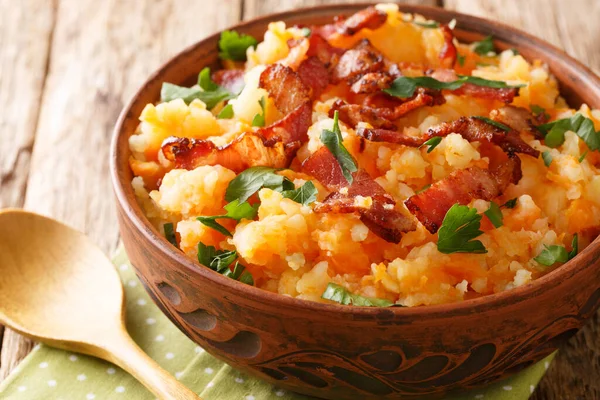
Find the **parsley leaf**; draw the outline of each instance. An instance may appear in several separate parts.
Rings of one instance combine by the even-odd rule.
[[[327,286],[321,297],[321,298],[333,301],[343,305],[349,305],[371,307],[387,307],[394,306],[394,303],[386,299],[372,298],[366,297],[351,293],[344,287],[334,283],[330,282]]]
[[[308,205],[316,200],[316,196],[318,192],[312,181],[308,181],[303,185],[297,189],[283,191],[282,194],[284,198],[288,198],[296,202],[304,205]]]
[[[177,242],[173,223],[165,223],[163,226],[164,231],[166,239],[173,245],[178,248],[178,244]]]
[[[441,143],[442,137],[437,136],[431,138],[422,144],[419,148],[423,146],[429,146],[428,150],[427,148],[427,153],[431,153],[435,147],[436,147]]]
[[[512,129],[506,125],[482,116],[473,116],[473,118],[480,120],[486,123],[502,130],[506,132],[510,132]]]
[[[586,156],[587,156],[588,152],[588,150],[585,150],[581,155],[578,160],[579,163],[582,163]]]
[[[466,56],[465,56],[461,54],[457,54],[457,58],[456,59],[460,67],[464,66],[466,60]]]
[[[484,213],[488,218],[494,226],[496,228],[503,226],[503,215],[500,208],[495,202],[491,201],[490,203],[490,207]]]
[[[476,42],[473,43],[473,51],[478,54],[480,55],[484,55],[484,56],[490,53],[495,53],[495,49],[492,36],[491,35],[486,37],[480,41]]]
[[[238,32],[226,30],[221,33],[220,39],[218,45],[220,51],[219,56],[222,60],[246,61],[246,50],[250,47],[256,47],[258,41],[252,36],[244,34],[239,34]]]
[[[536,116],[543,115],[546,119],[550,118],[550,116],[543,107],[534,104],[530,104],[530,109],[533,115]]]
[[[217,116],[218,119],[230,119],[234,116],[234,112],[233,107],[231,104],[227,104],[219,113]]]
[[[413,19],[412,23],[418,26],[431,29],[438,28],[440,27],[440,24],[438,22],[434,21],[429,21],[425,22],[419,21],[414,21]]]
[[[513,209],[516,206],[518,198],[514,198],[507,201],[502,205],[499,207],[504,207],[509,209]]]
[[[252,126],[259,127],[264,127],[265,125],[265,114],[266,100],[264,96],[259,100],[259,106],[260,104],[262,110],[262,114],[256,114],[253,119],[252,122]]]
[[[246,169],[230,182],[226,191],[225,200],[229,202],[236,200],[243,203],[252,195],[264,187],[278,191],[292,190],[295,188],[293,183],[286,178],[275,173],[276,169],[269,167],[261,166],[257,166]]]
[[[568,253],[564,246],[556,245],[545,245],[545,249],[536,257],[533,259],[538,263],[545,266],[551,266],[558,262],[560,263],[564,263],[576,256],[578,252],[578,236],[576,233],[573,237],[571,245],[573,249]]]
[[[578,113],[569,118],[562,119],[549,123],[538,126],[538,129],[545,134],[545,145],[554,148],[563,144],[565,139],[565,132],[571,131],[577,134],[586,144],[590,150],[600,150],[600,133],[595,132],[593,121],[579,113]]]
[[[438,240],[437,249],[442,253],[447,254],[459,252],[464,253],[488,253],[480,240],[471,240],[484,233],[479,229],[482,216],[478,214],[476,209],[461,205],[455,204],[447,212],[438,233]]]
[[[199,263],[223,275],[247,284],[253,285],[254,281],[251,274],[237,261],[232,271],[229,266],[237,259],[237,251],[216,250],[215,247],[205,245],[199,241],[198,246],[197,256]]]
[[[230,237],[233,235],[228,230],[216,221],[216,219],[232,219],[238,221],[242,219],[253,219],[256,215],[258,208],[258,204],[253,206],[245,201],[241,203],[236,199],[228,204],[224,207],[227,213],[223,215],[209,216],[203,216],[197,217],[198,221],[207,226],[218,231],[223,234]]]
[[[546,151],[542,152],[542,158],[546,167],[549,167],[551,164],[553,160],[553,158],[550,152],[551,151]]]
[[[506,82],[489,80],[473,76],[459,75],[459,79],[449,82],[443,82],[428,76],[412,77],[400,77],[395,79],[390,87],[382,91],[393,96],[403,98],[408,98],[414,95],[417,87],[421,87],[440,90],[444,89],[449,90],[457,90],[466,83],[470,83],[479,86],[495,88],[518,88],[526,85],[508,85]]]
[[[321,133],[320,138],[321,142],[326,146],[336,159],[342,171],[343,176],[344,176],[350,185],[353,181],[352,172],[356,172],[358,170],[356,162],[352,156],[348,151],[343,144],[343,140],[339,126],[338,119],[338,111],[335,110],[333,127],[332,131],[325,129]]]
[[[204,68],[200,73],[198,79],[198,85],[190,88],[180,86],[164,82],[161,89],[161,102],[167,102],[181,98],[187,104],[191,103],[194,99],[198,99],[204,102],[209,110],[213,108],[222,101],[234,98],[237,95],[230,92],[224,88],[216,84],[210,77],[210,68]]]

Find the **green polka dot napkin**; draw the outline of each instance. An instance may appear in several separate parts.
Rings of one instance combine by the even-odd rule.
[[[191,341],[168,320],[151,301],[132,270],[124,250],[120,249],[114,261],[121,276],[126,290],[127,326],[133,338],[149,355],[186,385],[194,390],[205,400],[237,399],[242,400],[260,400],[271,399],[294,400],[309,399],[309,397],[288,392],[239,372],[211,356]],[[0,386],[0,399],[37,400],[89,400],[120,399],[151,400],[155,397],[124,371],[106,362],[90,357],[58,350],[39,344]],[[516,376],[483,389],[461,394],[452,399],[527,399],[545,372],[553,355],[545,360],[523,371]]]

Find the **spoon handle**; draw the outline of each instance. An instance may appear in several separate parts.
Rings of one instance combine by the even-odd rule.
[[[199,396],[186,387],[161,367],[140,348],[124,330],[117,340],[111,342],[108,348],[107,360],[117,365],[129,373],[161,400],[201,400]]]

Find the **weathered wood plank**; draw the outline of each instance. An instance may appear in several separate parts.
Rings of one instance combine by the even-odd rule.
[[[243,19],[247,20],[261,15],[284,11],[302,7],[306,7],[323,4],[335,4],[341,2],[338,0],[245,0],[244,5]],[[438,4],[438,0],[401,0],[397,3],[414,4],[419,4],[433,6]],[[361,3],[368,2],[368,0],[346,0],[345,3]]]
[[[588,22],[600,20],[600,3],[596,1],[582,0],[562,1],[530,0],[526,1],[512,0],[446,0],[444,7],[504,22],[540,37],[561,48],[596,71],[600,72],[600,45],[598,41],[600,34],[600,25]],[[596,314],[592,320],[562,348],[546,375],[541,382],[532,398],[538,400],[561,399],[592,399],[600,398],[600,336],[600,314]]]
[[[168,0],[157,2],[142,0],[121,1],[63,0],[59,5],[52,43],[50,62],[33,151],[24,208],[57,218],[85,232],[107,253],[116,247],[118,240],[118,230],[108,169],[109,159],[109,145],[112,128],[123,105],[147,76],[165,60],[186,46],[213,32],[237,22],[240,18],[242,0],[200,1],[183,1]],[[0,376],[4,377],[29,350],[22,338],[7,329],[4,336],[3,361]],[[19,2],[10,2],[10,9],[21,9],[21,13],[36,14],[35,9]],[[3,0],[6,4],[5,10],[9,9],[9,0]]]
[[[55,7],[53,3],[45,0],[28,0],[21,2],[16,6],[11,0],[0,0],[0,111],[0,200],[0,208],[11,207],[19,207],[23,205],[30,163],[31,151],[33,145],[47,68],[51,34],[55,17]],[[10,365],[10,358],[0,357],[0,366]],[[4,328],[0,325],[0,341],[4,335]],[[24,350],[29,351],[30,345],[24,342]]]

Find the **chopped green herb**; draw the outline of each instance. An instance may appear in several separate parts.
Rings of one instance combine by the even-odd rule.
[[[197,256],[199,263],[223,275],[247,284],[252,285],[254,284],[252,275],[237,261],[232,271],[229,266],[237,259],[237,253],[234,249],[233,251],[217,250],[212,246],[207,246],[200,242],[199,241]]]
[[[510,50],[513,54],[514,56],[519,55],[520,55],[520,52],[515,48],[511,48]]]
[[[466,83],[470,83],[479,86],[495,88],[518,88],[526,85],[508,85],[506,82],[500,81],[487,80],[482,78],[471,76],[459,75],[459,79],[449,82],[443,82],[428,76],[414,77],[400,77],[395,79],[389,89],[382,90],[386,93],[395,97],[406,98],[413,96],[417,88],[421,87],[440,90],[444,89],[449,90],[457,90]]]
[[[412,23],[421,27],[430,29],[439,28],[440,26],[441,25],[437,22],[435,21],[425,21],[427,22],[419,21],[414,21],[413,19]]]
[[[224,215],[208,216],[201,216],[196,219],[203,224],[212,228],[227,236],[232,236],[228,230],[216,221],[216,219],[232,219],[238,221],[242,219],[253,219],[256,215],[258,208],[258,204],[253,206],[245,201],[241,203],[237,199],[227,204],[224,208],[228,212]]]
[[[427,150],[427,153],[431,153],[435,147],[436,147],[441,143],[442,137],[437,136],[431,138],[425,142],[420,146],[419,147],[425,146],[429,146]]]
[[[350,185],[353,181],[352,172],[356,172],[358,170],[356,162],[352,156],[348,151],[343,144],[343,140],[339,126],[338,117],[338,111],[335,111],[334,118],[333,128],[331,131],[326,129],[323,130],[320,136],[321,142],[326,146],[336,159],[342,171],[343,176],[344,176]]]
[[[177,242],[173,223],[165,223],[163,226],[164,231],[166,239],[173,245],[178,248],[178,244]]]
[[[576,233],[573,237],[571,245],[573,249],[568,253],[564,246],[554,245],[545,245],[545,249],[536,257],[533,259],[538,263],[545,266],[551,266],[558,262],[564,263],[573,258],[577,255],[578,251],[578,236]]]
[[[448,211],[438,232],[438,242],[437,247],[439,252],[447,254],[459,252],[462,253],[488,253],[480,240],[472,240],[483,233],[479,228],[482,217],[475,208],[470,208],[464,205],[454,204]]]
[[[230,119],[234,116],[234,112],[233,107],[231,104],[227,104],[219,113],[217,116],[218,119]]]
[[[226,191],[225,197],[226,201],[231,202],[237,199],[241,203],[245,202],[252,195],[264,187],[281,192],[287,190],[292,190],[295,188],[293,183],[284,177],[275,173],[277,169],[263,166],[259,166],[246,169],[230,182]]]
[[[549,147],[555,148],[563,144],[565,139],[565,132],[571,131],[577,134],[586,144],[591,151],[600,149],[600,133],[595,131],[593,121],[579,113],[578,113],[569,118],[562,119],[538,126],[538,129],[545,134],[545,144]]]
[[[466,57],[465,56],[461,54],[457,54],[457,58],[456,59],[460,67],[464,66],[466,59]]]
[[[369,307],[387,307],[394,306],[394,303],[388,300],[384,299],[364,297],[350,292],[344,287],[334,283],[330,282],[322,295],[321,298],[333,301],[343,305],[349,305]]]
[[[586,157],[588,153],[588,150],[585,150],[581,155],[578,160],[580,164],[581,163],[583,162],[583,161]]]
[[[473,43],[473,51],[476,53],[480,55],[487,55],[490,53],[494,53],[495,49],[492,36],[491,35],[486,37],[483,40]]]
[[[309,37],[311,34],[311,29],[307,27],[303,27],[301,30],[301,34],[306,37]]]
[[[496,228],[503,226],[503,216],[502,212],[500,208],[495,202],[491,201],[490,203],[490,207],[484,213],[488,218],[494,226]]]
[[[542,115],[545,117],[544,118],[548,119],[551,117],[550,116],[543,107],[533,104],[531,106],[530,104],[530,109],[533,115],[536,116]]]
[[[549,167],[551,164],[553,160],[553,158],[550,152],[551,151],[546,151],[542,152],[542,158],[546,167]]]
[[[312,181],[308,181],[303,185],[297,189],[283,191],[282,194],[284,198],[288,198],[296,202],[304,205],[308,205],[315,201],[316,201],[316,196],[318,192]]]
[[[161,89],[161,102],[168,102],[177,99],[182,99],[187,104],[191,103],[193,100],[198,99],[204,102],[209,110],[213,108],[222,101],[234,98],[237,95],[230,92],[224,88],[216,84],[210,77],[210,68],[204,68],[200,73],[198,79],[198,85],[190,88],[180,86],[164,82]]]
[[[510,132],[512,129],[506,125],[482,116],[473,116],[473,118],[480,120],[487,123],[488,124],[500,129],[506,132]]]
[[[518,199],[516,197],[505,202],[501,207],[506,207],[504,208],[512,209],[516,206],[517,202]]]
[[[246,61],[246,50],[250,47],[254,47],[259,43],[254,37],[244,34],[240,34],[235,31],[231,31],[227,30],[222,32],[218,45],[220,50],[219,55],[220,59],[225,59],[237,61]]]
[[[262,110],[262,114],[256,114],[253,119],[252,122],[252,126],[259,127],[264,127],[265,125],[265,113],[266,101],[264,95],[259,101],[259,105],[260,105]]]

